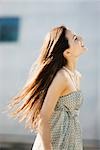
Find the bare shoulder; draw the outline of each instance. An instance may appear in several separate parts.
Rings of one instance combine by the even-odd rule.
[[[65,81],[66,86],[67,86],[70,80],[70,78],[69,74],[65,69],[61,68],[60,72],[64,81]]]
[[[68,73],[64,71],[65,70],[61,68],[57,73],[55,77],[55,79],[56,77],[59,83],[60,81],[62,85],[62,82],[66,87],[67,81],[68,79],[69,81],[69,74]]]
[[[62,92],[66,87],[66,77],[64,72],[61,68],[56,74],[49,88],[55,90],[55,94],[56,92],[56,90],[59,95],[61,91]]]
[[[66,80],[65,75],[62,69],[60,69],[56,74],[52,82],[49,87],[45,98],[43,104],[41,111],[41,113],[40,113],[42,118],[45,118],[47,121],[47,117],[49,119],[51,116],[53,112],[57,102],[62,93],[66,88]]]

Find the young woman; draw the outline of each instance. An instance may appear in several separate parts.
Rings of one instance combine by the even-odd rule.
[[[69,29],[64,26],[60,26],[52,29],[46,36],[42,46],[40,54],[36,62],[33,64],[29,78],[21,91],[17,96],[13,98],[11,103],[9,104],[12,117],[18,117],[20,121],[26,120],[25,127],[30,128],[31,131],[36,131],[37,135],[35,141],[33,145],[32,150],[83,150],[83,147],[81,129],[79,119],[79,109],[82,104],[83,100],[82,90],[81,92],[80,85],[81,73],[76,69],[76,65],[79,57],[82,54],[87,50],[84,45],[81,37],[77,35]]]

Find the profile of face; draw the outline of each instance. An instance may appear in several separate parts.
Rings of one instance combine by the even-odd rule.
[[[81,36],[77,35],[73,32],[71,30],[67,29],[66,36],[66,37],[68,40],[68,42],[70,47],[63,52],[66,54],[63,54],[67,57],[78,57],[86,51],[87,49],[84,45],[83,40]]]

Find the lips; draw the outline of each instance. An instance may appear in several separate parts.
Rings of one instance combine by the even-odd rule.
[[[85,44],[81,43],[81,47],[84,47],[84,45]]]
[[[81,46],[82,47],[84,47],[83,43]]]

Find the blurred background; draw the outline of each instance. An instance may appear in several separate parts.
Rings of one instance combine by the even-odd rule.
[[[36,59],[39,54],[42,43],[45,36],[47,32],[51,30],[54,26],[64,25],[72,29],[75,33],[79,34],[84,38],[85,44],[88,49],[89,50],[80,57],[77,68],[82,73],[81,88],[83,92],[84,96],[84,102],[80,110],[80,119],[82,130],[84,146],[85,150],[91,149],[96,150],[100,150],[100,100],[100,91],[99,93],[100,85],[100,66],[99,62],[100,56],[100,0],[37,0],[0,0],[0,112],[4,106],[5,108],[11,97],[16,95],[18,91],[22,88],[28,76],[29,70],[32,64]],[[35,138],[35,134],[31,134],[24,128],[24,124],[19,124],[17,120],[12,119],[8,117],[4,114],[0,113],[0,150],[20,150],[30,150]]]

